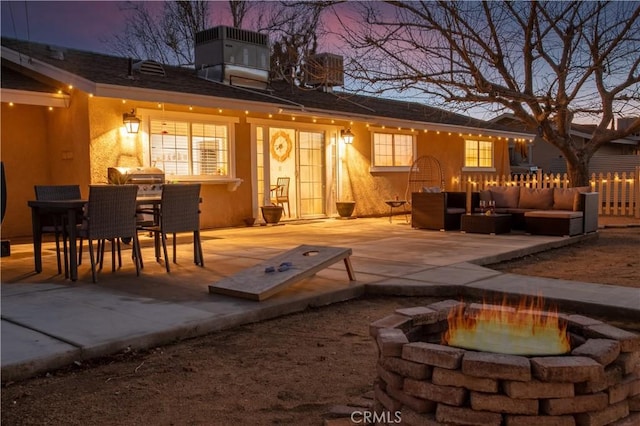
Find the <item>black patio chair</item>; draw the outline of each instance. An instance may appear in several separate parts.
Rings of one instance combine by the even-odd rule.
[[[53,234],[55,239],[57,260],[58,274],[62,274],[62,269],[60,251],[60,238],[62,235],[63,245],[63,253],[65,268],[65,277],[68,277],[68,261],[67,238],[67,231],[64,227],[68,219],[63,215],[53,215],[47,215],[42,217],[42,222],[41,233],[46,233]],[[34,185],[35,196],[37,200],[72,200],[81,198],[81,191],[79,185]],[[80,247],[82,247],[82,239],[80,239]]]
[[[138,185],[91,185],[89,193],[89,198],[83,224],[78,231],[78,235],[88,240],[91,263],[93,283],[97,282],[96,264],[98,259],[101,263],[104,257],[104,245],[106,240],[110,240],[112,244],[112,258],[115,254],[113,247],[119,243],[119,239],[128,238],[132,239],[132,255],[136,268],[136,276],[140,274],[141,253],[137,235],[136,205],[136,198],[138,189]],[[93,241],[98,240],[97,255],[97,261],[94,252]]]
[[[164,184],[162,191],[161,201],[159,210],[147,212],[157,214],[158,223],[151,226],[140,225],[137,229],[154,233],[156,244],[156,260],[160,261],[158,239],[161,240],[165,262],[166,271],[170,273],[170,268],[166,243],[168,233],[173,235],[173,263],[177,263],[176,254],[176,233],[193,232],[194,258],[194,264],[204,266],[202,247],[200,237],[200,184]]]

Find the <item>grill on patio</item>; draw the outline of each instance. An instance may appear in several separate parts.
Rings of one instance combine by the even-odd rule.
[[[490,349],[465,349],[445,344],[453,320],[460,315],[477,319],[479,309],[486,307],[502,313],[506,306],[471,304],[448,300],[421,307],[399,309],[393,314],[370,324],[370,334],[376,339],[379,355],[375,385],[376,411],[401,412],[403,424],[490,425],[618,425],[624,419],[632,422],[640,417],[640,336],[585,316],[557,314],[546,311],[537,312],[543,317],[554,317],[561,333],[567,334],[569,347],[565,355],[561,352],[545,355],[535,348],[536,355],[514,355],[500,349],[498,342]]]
[[[112,184],[133,184],[138,185],[138,197],[160,197],[162,192],[162,185],[165,180],[165,175],[162,169],[152,167],[109,167],[107,172],[108,176],[108,182]]]

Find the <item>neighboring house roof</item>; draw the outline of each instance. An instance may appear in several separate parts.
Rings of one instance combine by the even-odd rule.
[[[521,130],[525,127],[523,123],[512,114],[506,113],[489,120],[494,123],[500,124],[513,130]],[[586,139],[591,139],[594,130],[596,129],[597,125],[593,124],[585,124],[571,123],[570,135]],[[637,137],[631,136],[613,140],[609,142],[612,143],[634,145],[638,145],[640,142]]]
[[[194,103],[199,100],[203,106],[213,106],[214,99],[224,98],[243,102],[274,106],[292,113],[337,115],[346,119],[358,118],[380,124],[389,124],[388,119],[425,125],[431,123],[456,131],[463,128],[486,129],[488,133],[502,133],[507,132],[515,137],[530,137],[531,133],[524,130],[517,131],[500,123],[494,123],[473,118],[414,102],[408,102],[341,92],[328,92],[291,86],[283,82],[272,82],[268,91],[254,90],[206,80],[198,77],[194,69],[164,65],[165,76],[130,74],[130,60],[126,58],[11,39],[2,38],[2,54],[4,58],[66,84],[72,84],[80,89],[99,96],[114,97],[122,96],[130,99],[158,101],[158,96],[150,97],[148,90],[164,92],[163,101],[178,103]],[[184,101],[185,95],[190,95],[191,99]]]

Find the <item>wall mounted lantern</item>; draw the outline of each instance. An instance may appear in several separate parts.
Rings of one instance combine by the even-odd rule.
[[[123,113],[123,123],[128,133],[133,134],[138,133],[141,121],[138,117],[136,117],[134,109],[132,109],[130,113]]]
[[[354,135],[349,128],[345,130],[341,130],[341,137],[344,143],[347,144],[352,144],[354,139]]]

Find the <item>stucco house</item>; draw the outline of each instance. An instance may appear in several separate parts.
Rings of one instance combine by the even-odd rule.
[[[418,103],[364,96],[337,90],[339,78],[296,86],[268,79],[268,60],[256,65],[241,48],[238,56],[220,55],[207,44],[220,34],[209,32],[196,44],[196,70],[6,38],[2,38],[1,98],[2,102],[1,155],[7,178],[7,211],[2,227],[3,238],[31,235],[31,223],[27,201],[34,198],[34,184],[80,184],[85,197],[90,184],[107,183],[108,167],[157,167],[163,170],[167,181],[196,181],[202,183],[201,228],[242,226],[246,217],[260,218],[260,206],[270,204],[270,189],[278,177],[290,177],[291,219],[330,217],[336,214],[335,201],[355,200],[357,216],[374,216],[389,213],[385,200],[404,195],[410,166],[417,157],[430,154],[441,161],[446,189],[457,189],[461,173],[483,171],[500,174],[509,173],[509,142],[532,139],[534,135]],[[252,48],[257,33],[234,29],[225,35],[227,43]],[[138,133],[128,133],[122,121],[126,113],[141,121]],[[341,135],[348,130],[354,135],[353,143],[347,145]]]

